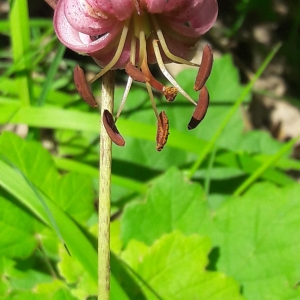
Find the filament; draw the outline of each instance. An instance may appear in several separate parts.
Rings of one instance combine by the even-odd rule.
[[[159,67],[164,76],[172,83],[174,87],[176,87],[179,92],[188,100],[195,105],[197,105],[197,103],[182,89],[176,81],[167,70],[163,62],[160,52],[157,39],[156,41],[155,39],[153,42],[153,47],[156,59]]]

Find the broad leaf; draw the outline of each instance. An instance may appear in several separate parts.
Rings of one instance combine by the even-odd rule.
[[[143,203],[137,202],[130,204],[126,207],[122,218],[121,229],[122,237],[124,242],[128,243],[130,239],[137,239],[149,245],[151,244],[164,233],[169,233],[176,229],[188,233],[192,233],[197,232],[196,228],[200,226],[206,215],[206,204],[204,200],[204,194],[200,185],[193,184],[183,178],[182,174],[175,169],[171,169],[163,176],[157,179],[147,195],[147,202]]]
[[[91,178],[85,175],[81,174],[72,173],[62,176],[58,173],[51,155],[38,143],[25,141],[14,134],[5,131],[0,138],[0,151],[5,161],[7,160],[14,166],[18,168],[27,176],[29,180],[55,202],[65,211],[74,217],[78,221],[83,222],[87,220],[94,210],[93,205],[93,196],[92,182]]]
[[[208,262],[207,255],[211,248],[211,244],[208,238],[202,237],[195,235],[185,237],[178,232],[174,232],[164,236],[148,248],[132,241],[122,255],[126,262],[131,266],[141,279],[140,283],[148,299],[157,299],[188,300],[192,299],[211,300],[218,300],[229,299],[242,300],[243,298],[239,293],[239,286],[234,280],[225,276],[221,273],[208,271],[205,269]]]
[[[270,299],[295,299],[300,297],[300,292],[297,286],[300,275],[300,243],[299,222],[300,208],[299,203],[300,185],[296,184],[280,189],[268,183],[257,184],[243,196],[222,200],[222,205],[213,205],[214,198],[210,199],[210,209],[206,204],[204,196],[200,186],[187,182],[179,172],[172,169],[154,183],[149,192],[146,203],[132,203],[126,207],[122,221],[122,235],[124,242],[128,243],[132,239],[136,239],[150,245],[164,234],[177,229],[187,235],[194,233],[208,236],[212,239],[214,250],[211,254],[211,260],[210,268],[221,271],[235,278],[242,286],[243,292],[247,299],[251,300]]]
[[[37,224],[38,223],[35,219],[29,212],[25,210],[20,208],[16,203],[12,196],[10,197],[0,189],[0,195],[2,192],[2,196],[0,196],[0,208],[1,206],[0,215],[0,239],[1,243],[0,252],[0,256],[14,257],[23,258],[28,257],[33,251],[37,245],[38,241],[35,237]],[[41,225],[37,227],[41,228]],[[7,196],[4,198],[3,196]]]

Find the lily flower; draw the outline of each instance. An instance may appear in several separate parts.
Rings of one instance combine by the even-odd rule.
[[[168,119],[164,111],[158,113],[152,90],[157,90],[170,102],[174,100],[178,92],[188,99],[196,108],[188,125],[189,130],[195,128],[205,116],[209,101],[209,96],[205,83],[211,72],[213,57],[210,47],[206,45],[204,49],[201,65],[191,62],[197,49],[196,45],[202,35],[210,29],[217,18],[218,8],[216,0],[60,0],[55,4],[54,24],[56,33],[61,42],[67,47],[79,53],[91,56],[102,69],[90,82],[86,82],[83,71],[77,66],[74,71],[74,78],[78,92],[92,107],[96,106],[96,102],[88,85],[104,75],[107,71],[115,69],[124,69],[129,76],[122,101],[115,118],[107,110],[102,117],[106,129],[113,142],[121,146],[125,143],[116,127],[116,122],[119,117],[133,81],[137,81],[145,83],[154,112],[156,116],[158,129],[156,139],[158,151],[162,150],[167,140],[169,127]],[[198,103],[194,100],[183,90],[166,69],[165,64],[172,62],[199,67],[194,89],[199,92]],[[154,78],[149,69],[149,64],[157,63],[162,73],[173,86],[167,87]]]

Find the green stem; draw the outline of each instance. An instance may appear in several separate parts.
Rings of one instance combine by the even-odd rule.
[[[114,75],[113,71],[108,71],[102,78],[102,88],[100,134],[100,166],[99,164],[100,171],[99,194],[99,208],[98,212],[99,216],[98,235],[98,299],[105,300],[109,300],[110,296],[110,204],[111,182],[111,172],[112,150],[112,143],[104,127],[102,120],[104,110],[107,109],[112,113],[113,109],[114,87]]]
[[[233,194],[234,196],[238,196],[245,192],[265,171],[274,166],[275,166],[276,162],[288,152],[289,152],[294,145],[298,142],[300,137],[298,135],[297,137],[291,140],[282,147],[275,155],[271,157],[255,171],[251,174],[251,176],[244,181],[237,189]]]
[[[28,52],[30,44],[30,29],[29,24],[28,5],[26,0],[15,0],[10,3],[11,7],[9,17],[10,23],[11,39],[13,59],[15,64],[20,63],[16,79],[18,91],[22,106],[28,106],[31,104],[32,98],[30,71],[30,62],[22,60]]]

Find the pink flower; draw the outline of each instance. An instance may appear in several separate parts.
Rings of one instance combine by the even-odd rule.
[[[158,113],[153,98],[151,87],[162,93],[168,101],[173,101],[178,91],[196,106],[198,111],[197,116],[199,116],[199,105],[185,93],[167,71],[164,64],[171,62],[199,66],[190,62],[196,52],[196,45],[202,35],[211,28],[217,17],[218,9],[216,0],[59,0],[55,8],[54,23],[56,33],[61,42],[69,48],[77,52],[91,56],[103,69],[92,81],[97,79],[110,69],[125,69],[129,76],[129,87],[133,79],[146,83],[149,94],[158,122],[158,128],[162,128],[160,124],[166,124]],[[208,104],[208,92],[201,92],[205,82],[210,73],[212,64],[212,52],[208,46],[195,86],[195,90],[201,90],[200,97],[207,97],[203,101]],[[174,88],[164,86],[153,77],[148,67],[151,63],[157,63],[164,74],[174,86]],[[85,84],[83,78],[76,73],[75,78],[77,85]],[[189,129],[196,127],[198,122],[189,123]],[[203,118],[207,108],[202,108],[201,118]],[[116,127],[109,117],[110,121],[108,127]],[[163,146],[156,146],[160,151]],[[125,100],[128,93],[125,92]],[[164,125],[164,131],[166,131],[166,125]],[[119,111],[116,118],[120,115]],[[80,94],[85,98],[84,94]]]

